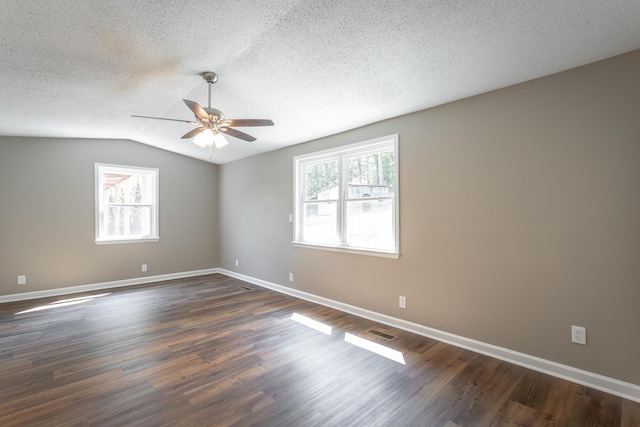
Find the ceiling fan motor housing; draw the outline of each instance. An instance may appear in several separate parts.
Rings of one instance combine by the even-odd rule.
[[[224,120],[224,116],[222,112],[219,110],[214,108],[208,107],[202,107],[209,116],[211,121],[213,122],[217,122],[219,120]]]

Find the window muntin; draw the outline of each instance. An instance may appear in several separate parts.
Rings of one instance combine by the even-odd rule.
[[[100,164],[95,164],[96,184],[96,243],[110,243],[152,241],[158,241],[158,169]]]
[[[296,211],[294,243],[298,244],[348,250],[397,255],[399,251],[398,218],[398,135],[386,137],[321,152],[295,157],[294,164],[296,174],[295,207]]]

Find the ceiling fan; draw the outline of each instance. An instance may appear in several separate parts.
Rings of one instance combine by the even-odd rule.
[[[221,111],[211,107],[211,87],[218,79],[218,74],[208,71],[200,74],[208,84],[208,107],[204,108],[194,101],[183,99],[185,103],[194,114],[197,121],[134,115],[131,117],[176,121],[197,125],[201,126],[188,132],[182,136],[182,139],[194,138],[193,142],[203,148],[209,146],[210,148],[215,144],[216,148],[220,148],[228,144],[228,143],[222,134],[224,134],[250,142],[256,140],[256,138],[232,127],[274,126],[273,121],[268,119],[226,119]]]

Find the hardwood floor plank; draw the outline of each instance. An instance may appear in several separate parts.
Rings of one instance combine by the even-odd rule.
[[[640,404],[623,399],[385,325],[285,295],[221,275],[211,275],[70,296],[0,304],[0,426],[162,426],[449,426],[640,426]],[[404,365],[345,341],[346,333],[402,353]],[[295,312],[333,328],[329,336],[291,319]],[[64,306],[57,301],[86,296],[80,303]],[[16,314],[38,306],[44,310]]]
[[[552,426],[556,425],[552,419],[547,419],[546,416],[539,411],[535,409],[518,402],[508,400],[504,406],[504,411],[499,413],[498,417],[494,419],[491,425],[510,426]]]
[[[547,402],[551,387],[555,384],[555,379],[552,377],[538,372],[528,371],[520,382],[519,387],[509,396],[509,400],[513,401],[534,409],[539,409],[546,400]]]
[[[633,402],[628,400],[623,400],[622,404],[621,427],[629,427],[640,426],[640,403]]]

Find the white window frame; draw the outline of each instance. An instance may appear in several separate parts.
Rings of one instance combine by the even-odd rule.
[[[159,169],[142,167],[95,163],[95,240],[96,244],[138,243],[145,242],[155,242],[159,241],[159,228],[158,224],[159,202]],[[102,200],[103,177],[105,173],[142,174],[151,176],[153,188],[151,192],[152,199],[150,204],[132,205],[126,206],[149,206],[151,211],[150,216],[151,226],[150,224],[151,233],[148,235],[134,235],[124,238],[121,235],[115,238],[111,237],[103,236],[101,230],[104,223],[102,220],[104,218],[106,205]]]
[[[294,246],[353,253],[399,259],[400,254],[399,177],[399,152],[398,133],[357,143],[294,157],[293,161],[294,179],[294,233],[293,242]],[[392,209],[392,230],[394,242],[394,248],[390,250],[354,247],[345,242],[346,230],[346,211],[348,191],[348,167],[344,159],[356,155],[362,155],[377,151],[385,145],[392,145],[394,153],[394,187]],[[337,225],[340,242],[335,244],[329,244],[305,241],[302,236],[305,190],[304,185],[306,177],[305,167],[317,163],[322,163],[336,159],[338,163],[339,184],[338,199],[332,201],[338,202],[337,215]]]

